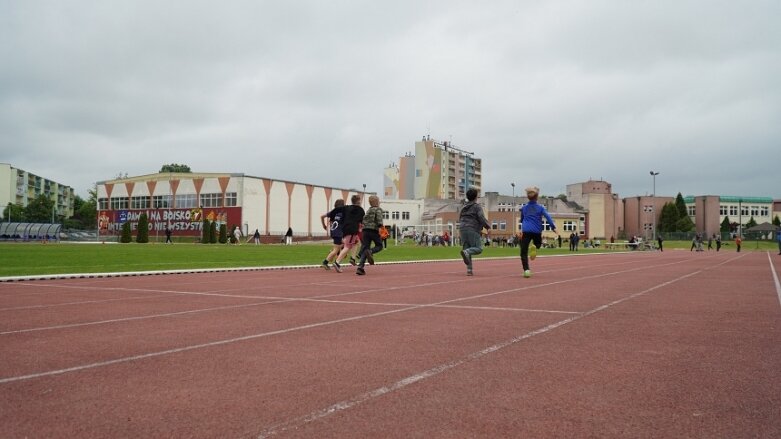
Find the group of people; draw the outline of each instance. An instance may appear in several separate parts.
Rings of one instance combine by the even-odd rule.
[[[545,218],[553,231],[558,235],[555,223],[548,213],[544,206],[537,203],[540,188],[532,186],[525,189],[529,202],[523,205],[520,210],[521,214],[520,256],[523,269],[524,278],[530,278],[532,274],[529,261],[536,258],[538,248],[542,247],[542,236],[543,226],[542,219]],[[486,229],[486,234],[490,234],[491,227],[486,218],[481,207],[477,202],[478,191],[472,187],[466,192],[467,202],[460,211],[459,220],[462,246],[461,255],[467,269],[467,276],[473,276],[473,266],[472,257],[483,252],[481,234],[482,229]]]
[[[346,205],[343,199],[336,200],[333,209],[328,213],[321,215],[321,223],[324,229],[328,230],[333,241],[333,247],[322,263],[322,267],[328,271],[332,266],[336,272],[342,273],[342,261],[350,254],[349,262],[353,265],[357,265],[356,275],[366,275],[365,264],[374,265],[374,255],[383,250],[383,240],[387,238],[387,230],[383,224],[383,212],[379,205],[379,197],[373,195],[369,197],[370,208],[365,212],[361,205],[362,198],[358,194],[351,196],[351,205]]]
[[[703,246],[703,242],[704,238],[702,233],[698,233],[693,237],[691,246],[690,251],[695,251],[699,252],[704,251]],[[716,247],[716,252],[720,251],[722,244],[721,236],[717,234],[713,234],[712,236],[708,237],[707,242],[707,248],[709,251],[713,249],[713,244],[715,241]],[[737,237],[736,242],[737,251],[739,252],[742,241]]]

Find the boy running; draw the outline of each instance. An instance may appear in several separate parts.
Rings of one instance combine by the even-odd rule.
[[[365,213],[364,209],[360,206],[361,202],[361,196],[356,194],[351,197],[351,206],[344,206],[343,227],[342,226],[343,237],[342,241],[343,247],[333,264],[336,271],[340,273],[342,272],[340,263],[351,249],[359,242],[359,228],[362,223]]]
[[[541,245],[541,235],[543,230],[542,219],[544,216],[552,229],[558,236],[558,232],[554,222],[546,210],[545,207],[537,203],[540,188],[532,186],[525,189],[529,203],[523,205],[520,210],[521,214],[521,247],[520,252],[521,260],[524,272],[522,277],[527,278],[531,278],[531,273],[529,265],[529,259],[535,260],[536,256],[537,250]],[[529,252],[529,247],[530,243],[534,244]]]
[[[383,250],[382,240],[379,233],[379,229],[383,226],[383,212],[379,205],[379,199],[375,194],[369,197],[370,207],[363,218],[362,245],[359,253],[360,257],[360,261],[355,273],[358,275],[365,275],[365,262],[368,261],[370,265],[374,265],[374,260],[373,255]],[[373,242],[375,247],[370,247]]]
[[[343,236],[342,227],[344,212],[344,200],[340,199],[337,199],[334,204],[334,209],[325,214],[321,215],[321,224],[325,230],[330,230],[330,235],[333,240],[333,245],[332,249],[322,263],[322,268],[328,270],[330,269],[329,264],[339,253],[342,247],[342,240]],[[327,225],[325,220],[327,217],[329,221]]]
[[[476,189],[470,188],[466,192],[467,202],[460,211],[459,220],[459,226],[462,244],[461,256],[467,267],[467,276],[473,276],[472,256],[482,253],[482,241],[480,233],[483,228],[490,232],[490,226],[485,217],[482,208],[476,201],[478,193]]]

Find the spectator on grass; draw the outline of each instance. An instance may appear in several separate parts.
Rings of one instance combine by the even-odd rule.
[[[253,235],[253,240],[255,245],[259,245],[260,243],[260,234],[258,229],[256,229]]]
[[[740,235],[737,235],[735,239],[735,241],[737,252],[740,252],[741,250],[742,239],[741,239]]]
[[[293,241],[293,232],[292,227],[289,227],[285,235],[285,245],[291,245]]]

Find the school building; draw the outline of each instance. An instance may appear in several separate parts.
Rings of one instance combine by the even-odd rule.
[[[132,230],[136,230],[140,213],[148,213],[150,234],[162,233],[166,226],[172,229],[175,235],[201,237],[203,219],[226,225],[229,230],[238,225],[245,237],[257,229],[267,242],[273,242],[291,227],[296,238],[327,238],[327,232],[321,227],[320,216],[331,209],[336,199],[344,199],[349,204],[351,195],[362,195],[364,206],[368,207],[368,196],[373,194],[354,189],[337,188],[304,183],[251,176],[240,173],[158,173],[97,182],[99,231],[103,235],[111,235],[119,233],[124,222],[130,222]]]
[[[738,223],[742,228],[752,217],[758,225],[766,222],[771,223],[774,216],[774,200],[768,197],[723,196],[713,195],[704,195],[702,196],[684,196],[688,214],[695,225],[695,231],[710,235],[720,232],[721,224],[727,216],[730,223]]]

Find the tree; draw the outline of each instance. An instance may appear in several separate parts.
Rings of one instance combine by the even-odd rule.
[[[219,234],[219,243],[223,244],[227,243],[228,239],[227,234],[227,225],[223,223],[223,224],[220,225]]]
[[[675,202],[676,207],[678,211],[678,214],[679,218],[688,217],[688,213],[686,205],[681,193],[679,192],[676,197]]]
[[[213,244],[217,243],[217,234],[216,227],[217,223],[215,222],[211,222],[209,232],[209,243]]]
[[[53,211],[54,207],[54,201],[50,198],[42,194],[37,197],[28,203],[27,207],[25,207],[25,221],[35,223],[48,223],[52,222]]]
[[[3,209],[2,221],[11,222],[25,222],[25,211],[24,207],[20,204],[9,204]]]
[[[159,172],[164,173],[170,172],[171,173],[190,173],[192,172],[189,166],[182,164],[171,163],[173,164],[164,164]]]
[[[726,233],[731,231],[731,224],[730,220],[728,216],[725,216],[724,220],[722,222],[720,227],[720,231]]]
[[[695,226],[691,219],[688,215],[684,216],[677,221],[676,226],[677,231],[682,232],[688,232],[693,230]]]
[[[149,223],[147,214],[145,212],[140,214],[138,222],[138,227],[136,239],[137,243],[149,243]]]
[[[202,226],[202,230],[201,243],[205,244],[209,244],[210,242],[209,236],[210,226],[210,222],[208,219],[204,219],[203,222]]]
[[[556,198],[557,198],[565,202],[569,201],[568,200],[567,195],[562,193],[563,194],[559,194]]]
[[[130,223],[126,221],[127,222],[123,223],[121,232],[120,241],[122,243],[128,243],[132,242],[131,229]]]
[[[746,228],[750,228],[756,226],[757,224],[752,215],[749,220],[745,225]]]
[[[778,215],[775,215],[774,220],[773,218],[772,224],[776,226],[781,226],[781,220]]]
[[[658,228],[660,232],[664,232],[668,233],[677,231],[677,225],[679,218],[677,209],[674,203],[669,202],[664,204],[661,211]]]

